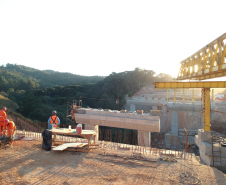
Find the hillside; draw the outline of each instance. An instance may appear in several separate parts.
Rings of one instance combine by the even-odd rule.
[[[13,111],[17,111],[15,110],[19,108],[18,104],[11,100],[1,95],[0,96],[0,109],[3,107],[7,107],[8,110]]]
[[[132,96],[136,92],[143,87],[147,85],[153,85],[153,82],[157,80],[160,81],[164,79],[168,75],[160,75],[154,76],[154,71],[142,70],[137,68],[133,71],[129,71],[118,73],[113,73],[106,77],[102,80],[97,82],[97,83],[77,85],[59,86],[51,87],[43,89],[29,91],[22,93],[22,97],[15,93],[11,93],[10,98],[14,99],[18,102],[20,107],[19,112],[24,116],[28,118],[42,121],[46,121],[51,114],[52,110],[57,110],[58,114],[57,114],[62,122],[65,123],[66,119],[67,105],[67,101],[71,102],[74,100],[82,100],[82,107],[87,107],[88,106],[94,108],[113,109],[111,110],[121,109],[124,105],[126,101],[125,98],[126,95]],[[116,104],[116,100],[119,100],[119,105]]]
[[[125,95],[132,96],[143,87],[153,85],[153,82],[158,81],[167,81],[173,78],[166,74],[160,74],[156,76],[154,71],[141,69],[137,68],[132,71],[127,71],[119,73],[113,73],[106,77],[88,77],[70,74],[71,73],[61,73],[49,70],[45,71],[42,71],[23,66],[7,64],[6,67],[2,66],[0,68],[0,91],[3,91],[4,96],[18,103],[19,107],[20,108],[16,111],[25,117],[33,120],[46,121],[51,114],[53,110],[57,110],[57,114],[62,122],[62,123],[66,123],[67,107],[67,101],[71,102],[74,100],[82,100],[82,106],[85,107],[99,108],[117,110],[124,106],[125,102]],[[119,100],[119,105],[116,104],[116,100]]]
[[[4,67],[5,66],[0,66],[0,90],[6,92],[11,92],[24,90],[26,91],[32,89],[45,88],[55,86],[65,86],[73,84],[95,83],[99,81],[104,79],[104,77],[98,76],[85,76],[77,75],[69,73],[62,73],[50,70],[39,70],[32,68],[20,65],[12,64],[8,64]]]

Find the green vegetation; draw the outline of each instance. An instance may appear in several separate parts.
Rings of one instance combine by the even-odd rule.
[[[47,121],[53,110],[57,110],[59,118],[60,118],[62,123],[65,123],[67,111],[67,101],[70,101],[82,99],[82,106],[85,107],[108,109],[120,109],[125,103],[125,95],[131,96],[141,88],[146,85],[151,85],[156,81],[168,81],[172,80],[172,76],[165,74],[160,74],[156,76],[154,71],[150,70],[142,70],[137,68],[133,71],[128,71],[120,73],[113,73],[106,77],[88,77],[70,74],[68,73],[60,73],[52,71],[41,71],[22,66],[7,64],[7,66],[0,67],[0,77],[1,85],[0,89],[4,95],[6,97],[18,103],[19,107],[17,112],[28,118],[43,121]],[[116,104],[116,100],[119,100],[119,105]]]
[[[100,80],[104,79],[104,77],[96,76],[82,76],[69,73],[62,73],[49,70],[42,71],[24,66],[20,65],[7,64],[4,68],[4,66],[0,66],[0,91],[3,91],[9,93],[15,92],[19,93],[22,91],[28,91],[32,89],[45,88],[55,86],[65,86],[74,84],[95,83]]]

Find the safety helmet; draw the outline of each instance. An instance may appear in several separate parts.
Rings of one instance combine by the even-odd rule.
[[[8,110],[6,109],[8,108],[4,107],[1,109],[6,112]]]
[[[8,125],[9,121],[8,119],[5,119],[4,122],[5,125]]]
[[[57,111],[53,110],[52,113],[53,114],[57,114]]]

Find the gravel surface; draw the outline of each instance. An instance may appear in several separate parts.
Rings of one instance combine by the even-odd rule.
[[[22,185],[31,184],[35,184],[46,185],[50,184],[61,185],[78,184],[82,185],[93,184],[143,184],[185,184],[189,182],[208,185],[226,185],[226,175],[214,168],[200,164],[195,159],[191,160],[179,160],[176,162],[170,162],[158,160],[156,162],[142,161],[138,159],[126,159],[132,155],[127,152],[105,149],[106,156],[101,155],[99,154],[104,154],[104,150],[100,149],[87,153],[63,151],[64,152],[48,151],[44,151],[41,147],[41,140],[27,141],[20,141],[14,141],[14,147],[0,150],[0,185],[8,184]],[[108,154],[114,154],[121,157],[108,156]],[[153,155],[153,158],[144,158],[150,160],[157,160]]]

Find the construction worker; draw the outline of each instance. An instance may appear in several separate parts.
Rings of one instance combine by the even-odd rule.
[[[57,111],[54,110],[52,113],[52,116],[49,118],[48,123],[48,129],[52,129],[52,127],[57,127],[60,123],[60,119],[56,116],[57,112]]]
[[[16,129],[15,123],[14,122],[9,120],[10,119],[5,119],[4,122],[6,128],[7,126],[7,136],[12,138],[11,145],[12,145],[14,137],[14,133]]]
[[[3,135],[5,135],[6,131],[6,127],[4,123],[4,120],[7,119],[7,113],[6,115],[7,108],[5,107],[3,107],[1,111],[0,109],[0,136]]]

